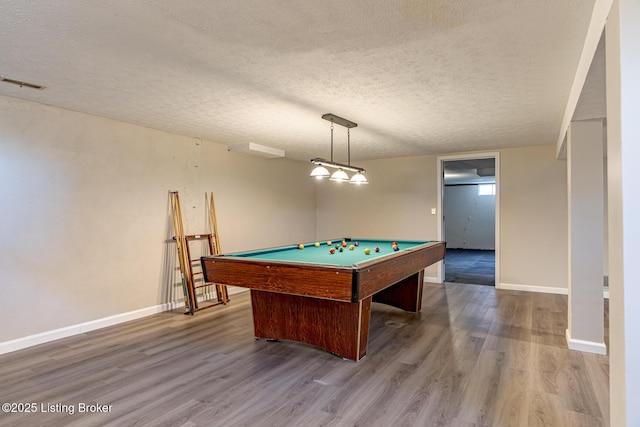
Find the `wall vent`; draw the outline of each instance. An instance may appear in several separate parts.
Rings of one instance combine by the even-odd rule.
[[[36,84],[18,80],[13,79],[5,77],[0,75],[0,81],[15,85],[21,87],[25,87],[38,90],[42,90],[46,88],[43,86]]]

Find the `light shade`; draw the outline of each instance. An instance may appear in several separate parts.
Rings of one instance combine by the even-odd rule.
[[[310,176],[320,180],[324,178],[329,177],[330,175],[329,171],[323,166],[321,165],[317,165],[312,171],[310,175]]]
[[[366,178],[362,173],[359,172],[352,176],[351,180],[350,178],[350,183],[353,184],[360,185],[364,184],[368,184],[368,182]]]
[[[330,180],[340,182],[345,182],[349,180],[349,178],[347,174],[344,170],[340,169],[336,170],[331,176]]]

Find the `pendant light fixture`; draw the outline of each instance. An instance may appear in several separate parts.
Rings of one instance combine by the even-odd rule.
[[[364,174],[365,169],[356,166],[352,166],[350,162],[350,129],[357,126],[357,124],[328,112],[321,117],[331,122],[331,161],[320,158],[314,158],[310,161],[317,165],[309,175],[319,180],[330,176],[330,180],[337,182],[349,182],[353,184],[369,184]],[[342,164],[333,161],[333,135],[334,123],[338,124],[347,128],[348,142],[348,164]],[[349,179],[348,175],[345,171],[357,172]],[[337,169],[332,175],[327,168]]]

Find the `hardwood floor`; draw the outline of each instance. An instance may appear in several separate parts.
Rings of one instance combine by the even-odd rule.
[[[567,350],[565,339],[567,297],[559,295],[498,291],[491,287],[449,283],[425,285],[422,313],[416,315],[379,304],[372,304],[369,350],[366,357],[358,363],[344,360],[309,346],[290,342],[254,341],[249,294],[234,295],[230,304],[186,316],[177,311],[165,313],[0,356],[0,402],[37,403],[38,413],[0,413],[0,426],[132,426],[137,425],[182,426],[605,426],[609,424],[608,357]],[[79,413],[80,402],[112,405],[108,413]],[[67,411],[42,413],[40,405],[68,404]]]

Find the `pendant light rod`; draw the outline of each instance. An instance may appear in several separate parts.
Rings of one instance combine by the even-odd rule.
[[[331,162],[333,162],[334,158],[334,138],[333,140],[334,132],[334,123],[332,119],[331,124]]]
[[[347,128],[348,136],[348,163],[349,167],[351,165],[350,158],[350,128]]]
[[[327,113],[322,116],[323,120],[324,119],[332,122],[347,128],[351,128],[359,126],[356,123],[348,120],[331,113]]]

